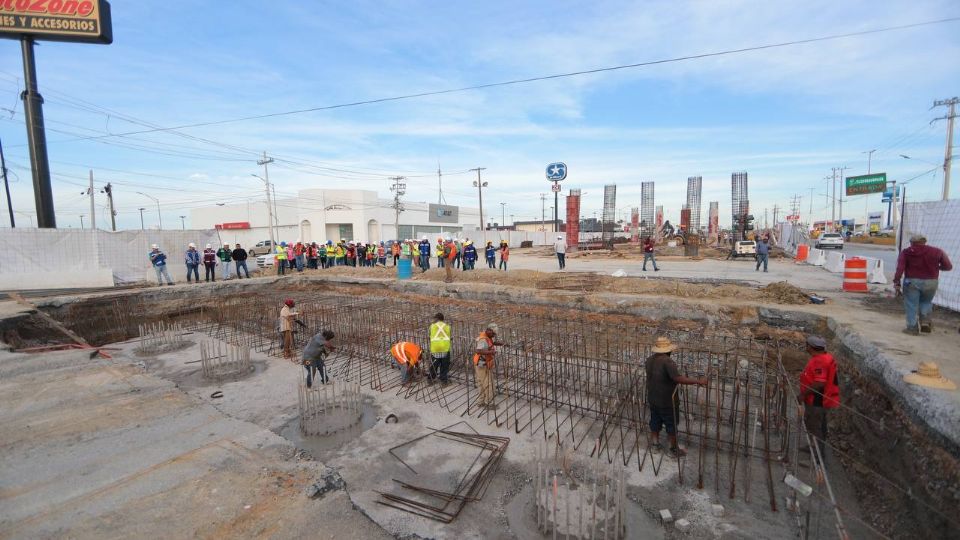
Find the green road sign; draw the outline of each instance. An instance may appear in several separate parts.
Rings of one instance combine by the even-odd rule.
[[[874,174],[846,177],[846,196],[876,193],[881,193],[886,190],[887,182],[887,178],[886,173],[874,173]]]

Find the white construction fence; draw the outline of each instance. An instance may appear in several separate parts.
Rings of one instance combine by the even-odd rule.
[[[818,266],[831,273],[843,273],[848,256],[840,251],[827,251],[809,247],[807,257],[802,262],[814,266]],[[808,235],[805,229],[788,222],[784,222],[777,225],[778,230],[781,241],[779,245],[788,253],[796,257],[800,245],[808,245]],[[867,283],[884,284],[888,283],[885,273],[884,263],[881,259],[869,257],[857,257],[867,260]]]
[[[151,244],[158,244],[167,257],[168,270],[175,281],[183,281],[185,277],[184,253],[189,243],[195,243],[201,251],[207,243],[215,247],[220,243],[217,230],[167,230],[121,231],[21,228],[0,230],[0,290],[25,290],[59,288],[107,287],[145,281],[156,281],[156,276],[148,257]]]
[[[955,267],[960,261],[960,199],[953,200],[909,203],[903,204],[902,219],[902,237],[898,235],[898,244],[904,248],[908,247],[910,235],[923,234],[927,239],[927,244],[942,249]],[[953,271],[940,273],[937,293],[934,299],[934,304],[956,311],[960,311],[960,271],[954,267]]]

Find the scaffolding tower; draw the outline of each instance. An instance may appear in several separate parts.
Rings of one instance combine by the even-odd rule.
[[[745,233],[741,219],[741,217],[749,213],[748,178],[747,172],[733,172],[731,178],[732,214],[732,228],[733,232],[732,237],[733,241],[745,240]]]
[[[612,245],[616,224],[616,184],[604,185],[604,191],[602,235],[602,242],[607,245]]]
[[[642,237],[653,236],[657,233],[657,225],[655,221],[654,207],[655,203],[654,192],[654,182],[641,182],[641,198],[640,217],[641,233]]]

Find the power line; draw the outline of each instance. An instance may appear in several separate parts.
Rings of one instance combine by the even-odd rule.
[[[472,91],[566,78],[673,63],[800,45],[889,32],[960,21],[960,16],[909,24],[879,28],[755,46],[732,49],[626,64],[555,74],[481,84],[457,88],[422,92],[321,106],[219,120],[192,123],[166,127],[155,127],[150,129],[72,139],[59,142],[105,138],[209,126],[286,116],[367,105]]]

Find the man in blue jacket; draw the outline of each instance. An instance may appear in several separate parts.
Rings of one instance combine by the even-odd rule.
[[[767,272],[768,268],[769,246],[767,237],[760,237],[756,243],[756,271],[759,271],[761,264],[763,267],[763,272]]]
[[[185,254],[185,261],[187,269],[187,279],[188,283],[191,282],[191,273],[194,275],[195,282],[199,283],[199,274],[198,269],[201,261],[200,254],[197,250],[195,243],[190,243]]]
[[[168,285],[174,285],[173,281],[170,276],[166,266],[166,256],[159,248],[158,244],[153,244],[151,247],[151,251],[148,256],[156,273],[158,285],[163,286],[163,281],[162,277],[166,279]]]
[[[426,272],[430,268],[430,264],[431,244],[427,236],[424,236],[420,242],[418,247],[420,254],[420,265],[422,272]]]

